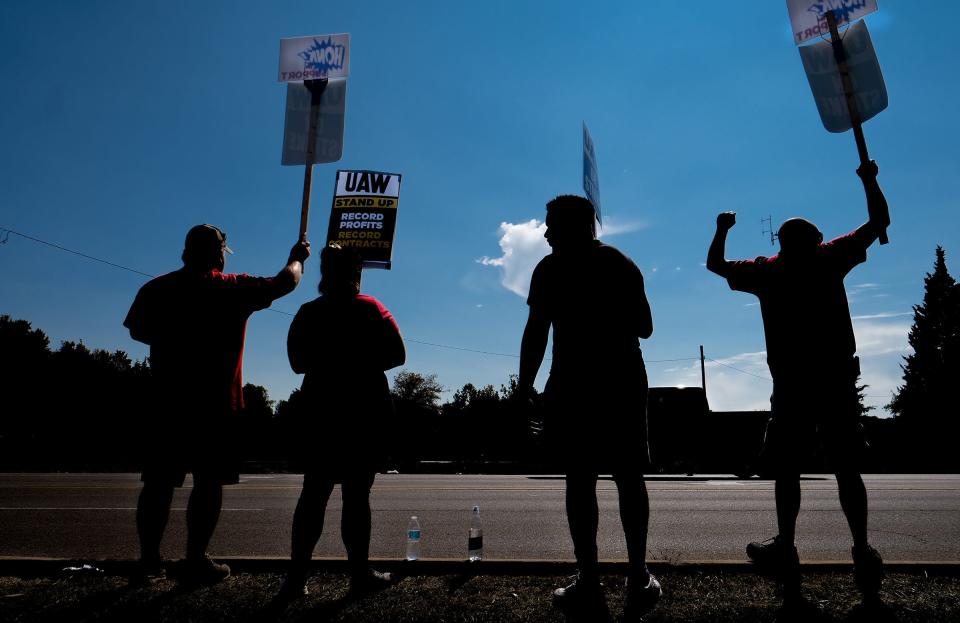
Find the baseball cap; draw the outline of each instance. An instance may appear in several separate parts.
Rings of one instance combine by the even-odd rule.
[[[233,252],[226,244],[226,234],[221,230],[215,226],[210,224],[202,224],[192,227],[187,233],[184,245],[186,250],[197,250],[220,249],[229,254],[233,254]]]

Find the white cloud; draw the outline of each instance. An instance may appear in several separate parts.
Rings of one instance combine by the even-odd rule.
[[[646,228],[647,224],[642,221],[620,221],[619,218],[612,215],[604,216],[604,223],[602,227],[598,227],[598,238],[612,237],[617,235],[639,231]]]
[[[497,258],[483,257],[477,260],[481,265],[498,267],[501,272],[501,284],[507,289],[524,298],[527,296],[532,272],[539,261],[551,251],[544,237],[547,225],[535,219],[517,224],[502,222],[499,229],[500,237],[499,244],[503,255]]]
[[[891,322],[879,322],[898,315],[873,314],[875,315],[854,317],[853,321],[854,331],[856,338],[858,353],[862,360],[866,358],[883,356],[892,354],[901,355],[910,351],[907,336],[911,324],[903,321]]]
[[[907,336],[911,324],[890,318],[903,318],[902,313],[881,313],[867,316],[854,317],[854,327],[861,367],[861,382],[868,386],[865,392],[865,405],[875,407],[871,414],[880,416],[889,415],[883,408],[890,400],[894,391],[902,382],[902,372],[900,368],[902,357],[910,352]],[[724,411],[770,409],[769,399],[772,389],[765,351],[734,355],[706,363],[707,391],[709,405],[713,410]],[[652,362],[648,366],[652,386],[700,386],[700,366],[698,361],[688,366],[660,369]]]
[[[753,353],[744,353],[716,360],[706,362],[707,395],[710,408],[716,411],[765,410],[770,409],[769,398],[772,391],[772,383],[769,379],[769,371],[766,364],[766,352],[762,351]],[[655,364],[651,363],[648,367],[651,385],[658,386],[700,386],[701,374],[699,361],[687,366],[658,371]]]
[[[911,315],[907,313],[881,313],[864,316],[857,316],[853,318],[861,370],[861,381],[867,385],[865,403],[876,408],[871,415],[888,415],[882,407],[890,401],[893,393],[902,381],[902,371],[900,367],[902,357],[912,351],[907,338],[911,323],[902,320],[890,321],[890,318],[900,318]]]
[[[852,316],[852,320],[854,321],[870,319],[880,319],[901,317],[908,316],[912,316],[913,312],[881,312],[874,314],[858,315]]]

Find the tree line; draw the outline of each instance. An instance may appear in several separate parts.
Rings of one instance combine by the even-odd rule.
[[[143,416],[154,392],[148,360],[134,361],[122,350],[89,349],[83,342],[64,341],[54,350],[47,335],[28,321],[1,315],[0,322],[0,469],[87,470],[136,470],[144,442]],[[387,467],[402,471],[529,470],[542,466],[545,459],[540,442],[528,431],[531,412],[515,400],[517,378],[512,375],[499,387],[465,384],[445,403],[437,376],[403,369],[394,375],[392,391],[396,412],[390,423]],[[944,250],[937,246],[933,272],[926,274],[924,300],[914,307],[914,321],[908,337],[913,352],[902,360],[903,380],[888,407],[895,417],[887,421],[861,414],[876,448],[874,470],[936,471],[960,469],[960,456],[950,447],[960,431],[960,415],[953,383],[960,377],[960,286],[948,272]],[[241,449],[250,469],[297,470],[292,450],[299,418],[324,417],[301,409],[298,389],[284,400],[272,401],[265,387],[247,383],[243,389],[247,409],[236,418]],[[703,420],[688,419],[690,407],[651,406],[651,435],[660,430],[660,439],[651,438],[655,460],[659,449],[676,444],[670,437],[687,434]],[[756,424],[743,425],[744,414],[730,415],[729,424],[716,413],[700,433],[711,436],[711,442],[687,444],[694,455],[707,447],[724,446],[724,430],[734,446],[738,435],[756,436]],[[310,440],[320,452],[325,440]]]
[[[144,419],[155,391],[148,359],[133,361],[126,352],[88,348],[83,342],[64,341],[54,350],[47,335],[27,321],[0,314],[0,396],[4,397],[0,420],[0,469],[89,470],[137,470],[145,442]],[[527,432],[527,420],[514,409],[512,398],[516,391],[516,378],[512,375],[502,387],[465,385],[447,402],[441,403],[442,389],[435,375],[402,370],[394,376],[392,392],[396,413],[385,436],[397,442],[388,451],[387,466],[409,471],[423,461],[434,461],[438,470],[454,469],[467,462],[496,462],[536,456],[536,447]],[[248,383],[243,388],[246,407],[235,419],[242,456],[253,463],[251,469],[288,469],[295,458],[293,450],[300,419],[343,414],[313,414],[301,408],[298,389],[285,400],[273,401],[265,387]],[[325,440],[316,439],[319,452]]]

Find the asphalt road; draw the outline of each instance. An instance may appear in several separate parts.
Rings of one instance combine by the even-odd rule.
[[[371,556],[397,559],[405,552],[405,530],[411,515],[418,514],[423,532],[422,558],[465,559],[470,512],[474,504],[481,506],[487,559],[572,560],[564,509],[564,480],[556,476],[411,475],[379,475],[372,494],[373,522]],[[0,557],[60,557],[80,559],[133,559],[138,554],[133,515],[140,486],[137,474],[0,474]],[[651,514],[648,548],[649,560],[672,562],[743,560],[744,543],[773,535],[776,531],[772,481],[701,477],[653,478],[649,483]],[[865,475],[870,502],[870,539],[888,561],[960,561],[960,475]],[[289,554],[290,524],[302,481],[299,475],[244,475],[240,484],[226,489],[222,519],[209,551],[216,556],[282,557]],[[809,476],[802,482],[803,502],[798,529],[798,547],[803,561],[849,561],[849,534],[836,496],[836,484],[832,476]],[[597,483],[601,517],[598,541],[603,560],[625,560],[627,553],[619,522],[616,489],[612,480]],[[190,490],[189,485],[177,492],[163,549],[165,558],[182,557],[184,538],[184,510]],[[339,490],[335,490],[328,506],[326,528],[315,555],[341,558]]]

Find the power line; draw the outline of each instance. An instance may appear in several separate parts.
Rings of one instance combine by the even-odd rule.
[[[152,278],[157,276],[133,268],[97,257],[19,232],[5,228],[0,228],[0,244],[6,243],[11,234],[90,260],[147,277]],[[515,358],[519,358],[518,354],[501,353],[468,348],[413,339],[405,338],[407,342],[425,345],[434,347],[486,355]],[[646,359],[644,363],[665,363],[697,360],[697,357],[689,357],[685,358],[675,358],[655,360]],[[270,307],[265,310],[291,317],[295,314]],[[746,374],[752,374],[735,368],[726,366]]]
[[[57,244],[27,235],[17,231],[4,228],[0,228],[0,244],[6,244],[10,234],[16,235],[28,240],[49,246],[56,249],[76,255],[83,258],[98,262],[150,278],[154,278],[158,275],[148,273],[126,266],[71,249]],[[271,308],[266,308],[269,311],[293,317],[291,313]]]
[[[725,367],[750,376],[764,380],[770,381],[773,380],[769,377],[764,376],[755,374],[735,367],[713,359],[705,356],[705,359],[712,362]]]
[[[413,343],[448,349],[486,355],[507,357],[519,359],[520,355],[487,351],[467,348],[413,339],[404,336],[404,341]],[[643,361],[646,363],[661,363],[685,361],[692,361],[698,359],[697,357],[689,357],[687,358],[681,358],[654,360],[646,359]]]
[[[515,358],[519,358],[519,355],[486,351],[454,346],[418,340],[405,337],[403,341],[440,348],[488,355]]]
[[[156,276],[136,269],[135,269],[99,258],[71,249],[43,240],[9,229],[0,228],[0,243],[7,243],[10,233],[29,240],[55,248],[90,260],[98,262],[117,268],[152,278]]]

